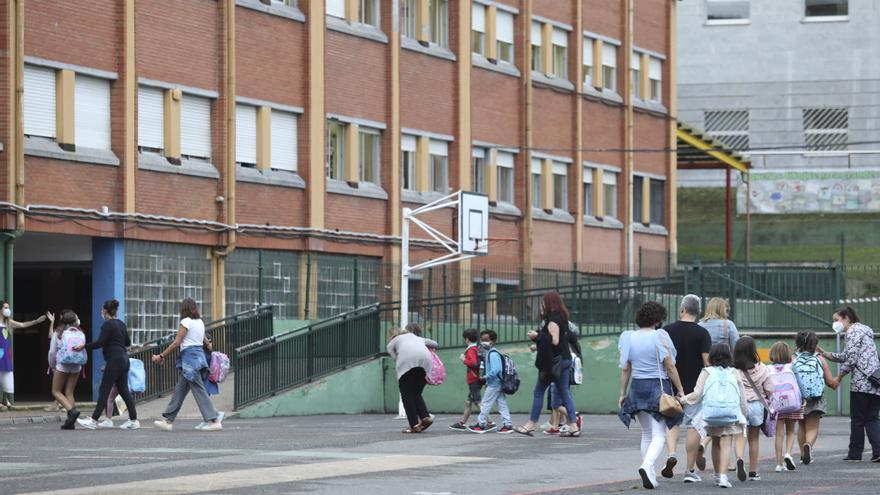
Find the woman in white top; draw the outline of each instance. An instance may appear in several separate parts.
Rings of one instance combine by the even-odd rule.
[[[203,384],[207,376],[209,367],[205,356],[204,347],[211,345],[205,335],[205,327],[197,308],[196,302],[191,298],[185,298],[181,303],[181,319],[177,335],[173,342],[159,354],[152,356],[153,363],[162,363],[166,356],[179,346],[181,350],[176,366],[179,371],[178,380],[170,402],[166,410],[162,415],[164,419],[153,422],[157,428],[168,431],[172,430],[173,423],[187,394],[191,391],[204,420],[204,424],[196,427],[199,431],[217,431],[222,429],[222,414],[216,411]]]

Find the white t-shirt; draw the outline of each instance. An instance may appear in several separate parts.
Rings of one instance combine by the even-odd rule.
[[[205,333],[205,327],[202,319],[192,319],[188,317],[180,320],[180,325],[181,325],[188,329],[181,344],[181,349],[183,349],[194,346],[202,346]]]

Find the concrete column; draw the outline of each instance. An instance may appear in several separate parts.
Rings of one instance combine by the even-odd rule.
[[[415,173],[416,177],[416,190],[419,192],[427,192],[429,188],[429,164],[430,160],[429,149],[430,141],[428,137],[424,136],[419,136],[417,139],[416,150],[416,169]]]
[[[308,0],[307,22],[308,40],[308,105],[306,113],[308,117],[309,155],[306,193],[308,198],[308,226],[320,229],[324,227],[325,217],[324,213],[326,184],[325,171],[326,134],[325,127],[326,118],[325,111],[325,63],[325,0]]]
[[[486,55],[489,60],[497,60],[498,56],[497,51],[497,6],[493,4],[486,7],[485,20],[485,33]]]
[[[103,320],[101,311],[104,301],[111,299],[119,300],[118,319],[125,321],[125,252],[123,239],[101,238],[92,238],[92,305],[93,310],[91,336],[92,341],[98,338]],[[103,356],[101,350],[96,350],[91,357],[92,383],[92,394],[93,400],[97,399],[102,374],[101,370],[104,364]]]
[[[257,118],[257,161],[256,165],[259,170],[266,170],[271,168],[271,108],[267,106],[262,106],[257,109],[256,120]]]
[[[605,217],[604,185],[603,183],[604,177],[604,170],[600,168],[593,169],[593,210],[593,215],[597,217]]]
[[[164,91],[164,150],[165,156],[171,163],[180,164],[181,150],[180,119],[180,102],[182,95],[180,89],[170,89]]]
[[[544,159],[542,162],[541,185],[541,208],[548,211],[553,209],[554,196],[553,165],[552,159]]]
[[[71,151],[75,149],[75,73],[71,70],[56,70],[56,140],[59,146],[64,150]]]
[[[136,209],[135,197],[136,193],[135,181],[137,168],[136,115],[137,79],[135,65],[135,41],[135,9],[134,0],[124,0],[123,37],[123,48],[122,73],[121,78],[124,85],[124,146],[122,171],[124,184],[124,212],[129,213],[134,213]]]
[[[344,147],[345,151],[344,156],[344,179],[351,184],[357,184],[359,181],[359,161],[360,157],[359,136],[359,125],[355,124],[349,124],[344,127],[345,142]]]
[[[604,84],[604,80],[602,59],[603,55],[603,42],[600,38],[593,41],[593,72],[592,83],[595,88],[601,88]]]

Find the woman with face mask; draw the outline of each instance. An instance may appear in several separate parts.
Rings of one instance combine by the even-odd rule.
[[[43,315],[36,319],[26,322],[19,322],[12,319],[12,313],[10,305],[5,301],[0,301],[0,336],[0,391],[2,391],[2,397],[0,397],[0,411],[8,409],[12,405],[14,390],[13,359],[11,342],[13,330],[27,328],[42,323],[47,320],[47,315]]]
[[[836,379],[838,383],[846,374],[851,374],[850,389],[850,405],[851,427],[849,452],[844,461],[861,461],[863,453],[866,432],[872,448],[871,462],[880,462],[880,403],[880,387],[875,386],[870,377],[876,373],[880,367],[872,329],[866,325],[862,324],[853,308],[848,306],[833,313],[833,329],[837,335],[845,334],[845,349],[838,353],[830,353],[819,348],[818,350],[825,359],[840,363],[839,373]]]

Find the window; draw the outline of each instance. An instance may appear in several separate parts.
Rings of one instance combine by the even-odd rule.
[[[584,216],[594,216],[593,205],[593,174],[594,170],[584,166],[583,179]]]
[[[272,109],[270,119],[271,124],[270,141],[270,156],[271,168],[275,170],[282,170],[295,172],[297,168],[298,157],[297,150],[297,115],[290,113]]]
[[[713,110],[704,112],[704,128],[707,133],[714,138],[717,139],[736,151],[747,152],[750,146],[749,139],[749,110]]]
[[[531,60],[531,70],[539,72],[542,71],[542,31],[541,24],[533,21],[531,28],[531,49],[532,53]]]
[[[707,18],[708,21],[723,21],[746,20],[750,19],[750,0],[706,0]]]
[[[345,19],[345,6],[346,0],[326,0],[326,14],[332,16],[340,18]]]
[[[429,0],[429,11],[431,32],[430,35],[430,42],[442,47],[448,47],[448,0]]]
[[[138,149],[160,153],[164,150],[164,91],[158,88],[146,87],[138,87]]]
[[[514,203],[514,155],[510,153],[498,151],[496,160],[497,170],[497,201],[501,202]]]
[[[416,190],[416,137],[404,135],[401,139],[401,148],[402,152],[401,161],[401,187],[405,190]]]
[[[512,13],[498,10],[496,14],[496,36],[497,54],[498,60],[513,64],[514,62],[514,16]]]
[[[402,13],[401,20],[401,32],[402,36],[412,39],[417,39],[417,27],[418,23],[417,18],[417,5],[419,0],[401,0]]]
[[[593,86],[593,68],[594,64],[593,59],[593,53],[594,39],[584,37],[584,41],[582,66],[583,64],[584,86],[588,88]]]
[[[630,79],[631,93],[635,99],[643,99],[641,80],[641,55],[637,52],[632,52],[630,71],[631,71],[631,81]]]
[[[605,43],[602,47],[602,60],[603,82],[603,89],[613,92],[617,92],[617,46]]]
[[[486,148],[474,147],[472,149],[472,192],[485,193],[486,191],[486,176],[487,166],[486,159],[488,154]]]
[[[604,217],[617,218],[617,175],[619,174],[605,170],[603,176],[604,198]]]
[[[567,171],[567,167],[564,163],[554,162],[553,165],[553,209],[566,210],[568,209],[568,192]]]
[[[38,136],[50,138],[56,138],[56,77],[54,69],[30,66],[25,66],[24,73],[24,134],[30,136]]]
[[[486,48],[485,44],[486,40],[486,8],[483,4],[473,3],[472,6],[472,52],[478,54],[485,56],[486,54]]]
[[[378,28],[380,21],[379,0],[358,0],[358,21],[362,24],[373,26]]]
[[[211,155],[211,101],[206,98],[184,94],[180,103],[180,122],[181,156],[209,159]]]
[[[650,223],[656,225],[665,225],[665,181],[657,179],[650,179]]]
[[[345,124],[338,121],[328,121],[327,154],[327,177],[331,179],[340,180],[345,180],[344,168],[345,150]]]
[[[446,194],[448,189],[448,143],[444,141],[431,140],[429,144],[429,177],[430,181],[429,188],[432,191]]]
[[[542,160],[534,158],[533,157],[531,165],[532,189],[532,207],[538,209],[542,209]]]
[[[567,65],[568,61],[567,42],[568,33],[563,30],[554,28],[552,32],[552,43],[553,61],[552,72],[555,78],[567,79]]]
[[[641,176],[633,176],[632,197],[632,219],[634,223],[642,223],[643,221],[642,213],[643,209],[643,182],[645,179]]]
[[[111,145],[110,96],[110,80],[103,79],[77,74],[75,78],[75,112],[74,116],[75,134],[75,146],[80,147],[104,149],[109,150]]]
[[[805,0],[805,17],[820,17],[843,16],[848,16],[848,0]]]
[[[649,63],[649,79],[650,101],[657,102],[662,102],[662,63],[660,59],[651,57]]]
[[[252,106],[239,104],[236,107],[236,159],[237,163],[247,166],[255,167],[257,163],[257,108]]]
[[[359,132],[359,180],[363,182],[368,182],[378,184],[380,183],[380,172],[379,168],[380,160],[380,136],[378,132],[370,130],[361,129]]]
[[[848,141],[848,108],[815,108],[802,110],[805,146],[810,151],[843,150],[847,149]]]

